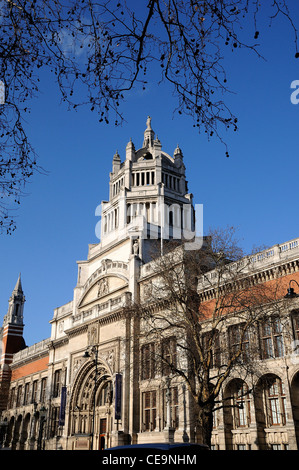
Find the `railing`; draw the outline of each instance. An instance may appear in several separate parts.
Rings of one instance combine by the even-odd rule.
[[[28,358],[35,355],[35,354],[43,352],[48,350],[48,346],[50,342],[50,338],[43,340],[18,352],[14,354],[14,362]]]
[[[110,299],[105,302],[99,304],[88,310],[75,314],[73,318],[73,323],[82,321],[84,322],[86,318],[97,317],[103,314],[113,312],[119,308],[123,307],[127,304],[130,293],[127,292],[119,296],[111,299]]]
[[[273,264],[277,262],[285,260],[291,256],[298,254],[299,256],[299,237],[288,242],[282,244],[278,244],[270,248],[255,254],[247,256],[236,262],[231,263],[229,268],[231,273],[232,273],[234,269],[245,273],[253,269],[260,269],[267,266],[269,263]],[[208,287],[211,284],[213,284],[213,279],[218,278],[217,274],[215,270],[207,272],[207,273],[199,279],[199,287],[202,288]],[[240,270],[243,268],[243,271]]]

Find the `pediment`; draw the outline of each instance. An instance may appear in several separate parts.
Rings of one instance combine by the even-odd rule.
[[[78,306],[79,308],[96,303],[99,301],[103,301],[107,298],[113,293],[119,291],[127,286],[127,281],[122,277],[114,275],[107,275],[99,278],[85,291],[79,302]]]

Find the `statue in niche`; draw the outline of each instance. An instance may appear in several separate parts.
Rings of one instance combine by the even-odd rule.
[[[95,325],[91,325],[88,330],[88,345],[91,346],[97,344],[98,340],[98,327]]]
[[[98,283],[98,297],[100,297],[108,293],[109,292],[109,288],[108,279],[106,278],[102,278]]]
[[[116,371],[115,370],[115,351],[113,350],[109,350],[104,357],[104,358],[106,361],[112,372]]]
[[[136,238],[133,243],[133,254],[136,256],[138,256],[139,252],[139,242]]]

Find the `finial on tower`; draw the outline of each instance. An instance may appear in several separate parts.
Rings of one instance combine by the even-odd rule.
[[[149,148],[153,146],[154,138],[154,132],[151,126],[151,122],[152,118],[149,116],[148,115],[146,123],[147,127],[144,133],[144,136],[143,147],[145,147]]]
[[[147,130],[152,130],[151,125],[151,121],[152,119],[149,115],[146,122],[147,128]]]

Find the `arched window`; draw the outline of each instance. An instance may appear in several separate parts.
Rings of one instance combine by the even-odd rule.
[[[265,394],[267,417],[267,425],[269,426],[284,425],[286,421],[286,417],[285,404],[286,399],[284,385],[280,378],[276,377],[271,377],[273,378],[267,380],[265,388]]]
[[[110,381],[105,383],[104,384],[102,387],[99,395],[98,406],[104,406],[108,403],[111,404],[112,396],[112,384]]]
[[[233,390],[234,420],[234,427],[236,428],[249,426],[251,421],[250,406],[250,399],[248,387],[246,383],[240,380],[235,382]]]

